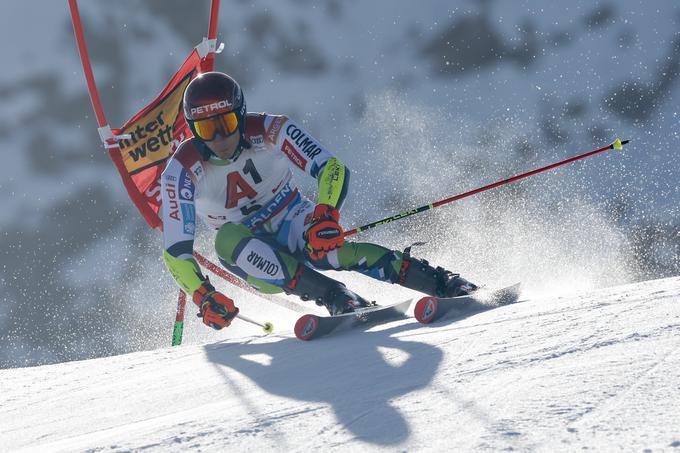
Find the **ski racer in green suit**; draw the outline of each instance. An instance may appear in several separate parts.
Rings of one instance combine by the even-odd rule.
[[[449,297],[467,294],[478,287],[455,274],[412,257],[407,253],[391,250],[378,245],[344,240],[339,211],[347,194],[350,178],[350,170],[297,123],[286,116],[247,113],[243,92],[237,82],[221,72],[209,72],[200,75],[189,84],[184,94],[183,108],[194,137],[182,143],[169,161],[161,177],[164,260],[179,286],[191,296],[205,324],[216,329],[227,327],[238,312],[232,299],[215,290],[193,257],[193,245],[197,216],[216,230],[215,246],[221,265],[262,293],[286,292],[326,307],[332,316],[371,304],[338,282],[317,270],[340,270],[355,271],[385,282],[395,283],[433,296]],[[315,204],[300,193],[292,180],[293,166],[318,180],[318,198]]]

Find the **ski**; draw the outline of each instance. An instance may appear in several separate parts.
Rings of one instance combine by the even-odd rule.
[[[475,306],[479,307],[483,307],[481,311],[488,309],[511,304],[518,301],[521,289],[521,282],[516,284],[497,290],[491,292],[482,290],[470,295],[448,298],[424,297],[417,302],[414,308],[414,316],[421,324],[428,324],[440,319],[452,310],[459,309],[465,310]]]
[[[321,337],[337,331],[344,330],[361,326],[367,326],[378,323],[401,318],[406,317],[405,313],[408,309],[413,299],[408,300],[389,305],[377,306],[360,309],[354,312],[333,316],[322,316],[311,314],[306,314],[300,317],[296,322],[294,331],[297,338],[301,340],[307,341]]]
[[[410,299],[395,304],[371,307],[336,316],[323,316],[311,314],[302,315],[296,322],[294,331],[297,338],[306,341],[319,338],[340,331],[355,328],[361,326],[365,327],[379,323],[405,317],[412,300]],[[518,283],[495,291],[486,291],[482,290],[472,295],[448,298],[424,297],[417,302],[414,308],[414,317],[423,324],[427,324],[443,318],[447,313],[457,309],[469,309],[473,307],[488,309],[518,302],[521,284]]]

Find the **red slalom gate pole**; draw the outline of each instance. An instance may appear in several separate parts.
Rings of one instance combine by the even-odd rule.
[[[180,290],[177,304],[175,324],[174,324],[172,340],[172,346],[176,346],[181,345],[182,341],[183,334],[184,318],[184,314],[186,303],[187,298],[186,293],[182,290]]]
[[[486,191],[548,170],[612,149],[617,150],[623,149],[623,145],[628,144],[630,140],[624,140],[616,139],[613,143],[604,147],[543,167],[503,180],[448,198],[385,218],[381,220],[344,232],[345,237],[395,221],[422,212]]]
[[[176,313],[176,319],[174,325],[172,341],[172,346],[177,346],[181,345],[183,334],[185,308],[187,296],[181,288],[179,291],[177,308]],[[208,40],[216,39],[218,23],[220,0],[211,0],[211,7],[208,31]],[[214,52],[209,52],[201,63],[201,70],[205,72],[212,71],[214,64]],[[212,263],[201,256],[205,261],[214,267],[218,267]]]
[[[209,24],[208,31],[208,40],[216,40],[219,14],[220,0],[211,0],[211,7]],[[209,52],[205,59],[201,64],[201,68],[202,72],[208,72],[213,70],[214,66],[214,62],[215,56],[214,52]]]
[[[107,148],[118,148],[118,140],[111,134],[96,84],[86,43],[78,7],[77,0],[68,0],[69,7],[75,36],[91,102],[99,128],[100,136],[106,143]],[[177,307],[172,339],[172,346],[180,345],[182,341],[185,309],[187,296],[181,289],[178,296]],[[211,0],[211,8],[208,35],[208,39],[216,39],[217,33],[220,0]],[[212,70],[214,63],[214,52],[209,52],[202,64],[203,70]],[[203,265],[208,267],[214,272],[221,269],[203,257],[198,255],[202,259]],[[220,276],[235,285],[238,281],[234,278],[225,278],[231,276],[225,272],[216,272]]]
[[[87,84],[88,91],[99,128],[100,136],[103,140],[102,129],[108,126],[102,104],[95,81],[81,21],[77,4],[77,0],[68,0],[72,22],[82,65]],[[186,294],[180,289],[177,306],[176,317],[173,330],[172,341],[173,346],[180,345],[182,341],[184,320],[184,314],[186,302]],[[111,135],[106,141],[107,147],[117,147],[119,142]]]
[[[108,124],[104,113],[94,77],[84,35],[80,16],[76,0],[68,0],[73,26],[78,48],[83,69],[87,84],[89,94],[99,127],[103,127]]]

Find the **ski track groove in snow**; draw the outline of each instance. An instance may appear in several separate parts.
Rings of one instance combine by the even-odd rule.
[[[626,403],[625,397],[634,390],[639,388],[651,380],[662,365],[666,365],[670,363],[679,363],[680,356],[673,361],[668,360],[672,355],[677,355],[680,350],[680,346],[676,346],[653,363],[639,375],[632,378],[630,383],[625,386],[616,393],[612,394],[602,403],[591,411],[585,413],[580,417],[572,422],[567,429],[573,432],[578,432],[589,424],[594,428],[601,419],[609,417]],[[676,365],[676,374],[677,378],[676,382],[680,383],[680,373],[678,373]],[[652,387],[649,391],[653,392],[656,390]],[[676,395],[676,399],[680,404],[680,399]],[[680,385],[675,390],[680,390]],[[677,403],[676,408],[680,407]],[[678,324],[672,327],[678,327]]]

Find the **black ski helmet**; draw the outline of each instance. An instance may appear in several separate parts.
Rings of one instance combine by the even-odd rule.
[[[247,143],[245,139],[246,117],[246,103],[240,86],[233,78],[224,73],[215,71],[200,74],[190,82],[184,93],[183,102],[183,109],[185,117],[195,137],[198,138],[192,123],[194,121],[233,111],[237,115],[241,144]]]

